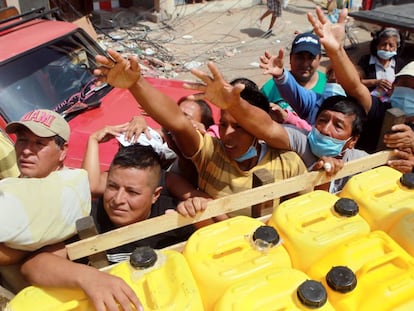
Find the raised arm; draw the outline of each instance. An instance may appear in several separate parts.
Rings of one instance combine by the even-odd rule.
[[[283,60],[284,54],[282,49],[280,49],[277,55],[273,55],[266,51],[260,58],[260,66],[263,70],[263,74],[270,74],[272,77],[281,95],[293,108],[300,117],[306,119],[309,123],[313,124],[314,122],[315,111],[319,110],[319,96],[313,90],[308,90],[297,83],[294,77],[289,72],[289,71],[283,68]]]
[[[174,133],[177,144],[184,155],[190,158],[198,150],[200,139],[199,135],[192,125],[190,121],[179,108],[175,101],[151,85],[141,74],[139,64],[136,57],[125,59],[118,53],[112,50],[107,50],[111,58],[100,55],[96,56],[96,61],[102,65],[93,72],[99,77],[100,82],[105,82],[115,87],[123,88],[127,88],[146,112],[164,128]]]
[[[232,86],[226,82],[217,68],[213,63],[209,63],[208,67],[212,74],[212,78],[205,73],[198,70],[191,70],[194,75],[204,82],[204,84],[186,84],[186,87],[194,89],[203,92],[208,100],[220,108],[228,111],[236,119],[240,126],[258,138],[265,140],[268,145],[275,148],[289,148],[289,140],[286,132],[282,126],[272,120],[269,114],[245,101],[240,97],[240,93],[245,85],[240,85]]]
[[[99,144],[110,140],[124,132],[128,128],[128,123],[124,123],[124,124],[112,126],[107,126],[91,134],[88,140],[86,149],[82,164],[82,168],[88,172],[88,176],[90,188],[92,195],[102,195],[105,189],[107,176],[107,172],[101,172],[100,168],[99,151]]]
[[[316,11],[317,18],[310,13],[308,13],[308,20],[312,25],[316,34],[320,37],[320,41],[324,47],[326,52],[329,57],[337,79],[348,95],[355,97],[360,103],[366,112],[370,110],[372,103],[370,93],[366,86],[361,82],[360,77],[354,65],[348,56],[342,44],[345,33],[345,26],[347,15],[347,10],[345,9],[341,10],[337,24],[332,24],[324,14],[321,8],[317,6]]]

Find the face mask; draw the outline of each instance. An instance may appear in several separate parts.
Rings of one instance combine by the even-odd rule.
[[[242,155],[235,159],[235,161],[239,163],[249,159],[253,158],[257,156],[257,150],[255,146],[255,140],[253,143],[246,152]]]
[[[346,94],[344,90],[340,84],[336,83],[326,83],[322,96],[324,100],[329,97],[339,95],[346,96]]]
[[[406,87],[395,87],[392,94],[390,98],[391,104],[392,107],[401,109],[407,116],[411,116],[414,115],[414,89]]]
[[[378,50],[377,52],[377,56],[382,59],[384,60],[388,60],[397,55],[397,53],[396,51],[392,51]]]
[[[341,153],[343,148],[345,144],[349,140],[341,140],[330,137],[322,134],[313,126],[312,129],[308,136],[308,140],[312,153],[319,158],[323,156],[333,157],[337,156]]]

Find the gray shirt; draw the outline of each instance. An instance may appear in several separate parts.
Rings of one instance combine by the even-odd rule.
[[[296,152],[302,159],[306,166],[309,171],[312,170],[313,165],[320,159],[311,152],[309,143],[307,137],[309,132],[291,125],[283,125],[288,134],[290,146],[291,150]],[[343,162],[347,162],[353,160],[364,157],[368,155],[365,151],[353,148],[354,149],[346,149],[344,153],[342,158]],[[335,180],[330,184],[330,192],[335,193],[341,190],[346,182],[350,177],[350,176]]]

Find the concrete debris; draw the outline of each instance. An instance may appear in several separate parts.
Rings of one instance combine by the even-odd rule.
[[[152,23],[146,18],[136,12],[115,11],[111,12],[98,11],[94,13],[93,24],[97,33],[97,40],[104,50],[109,48],[117,51],[125,57],[132,55],[137,55],[142,63],[142,69],[145,75],[156,77],[176,78],[179,73],[187,72],[194,68],[202,67],[209,60],[218,61],[225,58],[232,57],[242,52],[236,48],[226,48],[221,47],[207,51],[204,55],[198,55],[196,49],[194,54],[186,59],[176,59],[178,54],[164,47],[164,43],[175,39],[174,33],[168,32],[170,37],[164,39],[165,30],[157,24]],[[194,35],[186,34],[179,37],[189,43],[194,44],[203,44],[203,40],[197,39]],[[196,59],[201,56],[202,60]],[[173,28],[169,29],[174,32]]]
[[[187,70],[192,70],[190,69],[198,68],[203,65],[203,63],[196,61],[192,61],[185,63],[184,66]]]

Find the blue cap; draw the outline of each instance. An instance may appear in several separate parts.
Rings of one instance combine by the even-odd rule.
[[[315,56],[321,54],[321,45],[319,39],[319,37],[312,33],[306,32],[307,33],[302,33],[296,36],[292,44],[291,54],[295,54],[303,51],[308,52]]]

